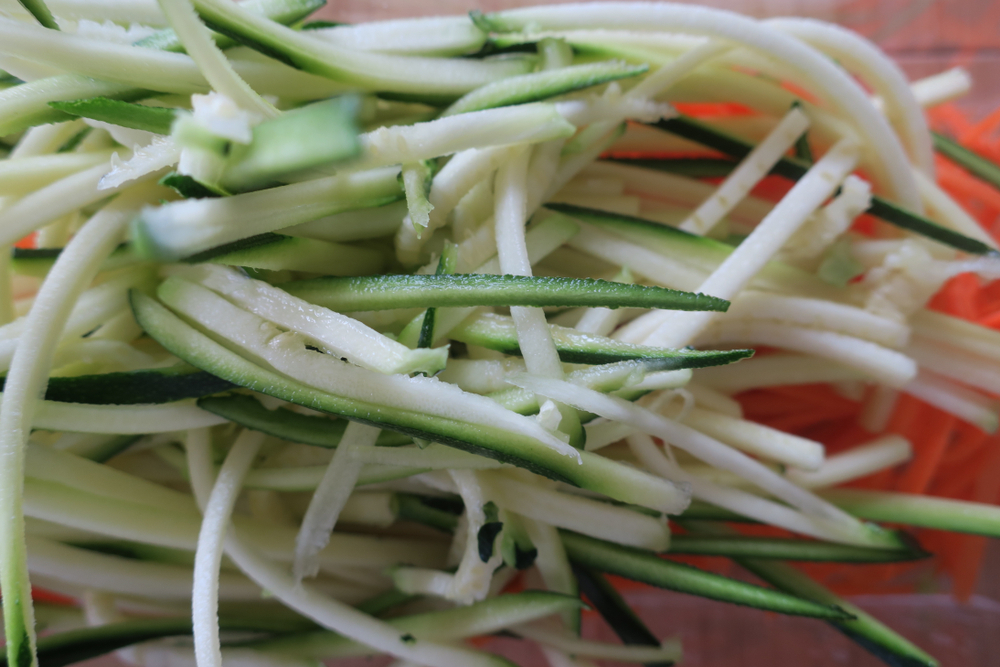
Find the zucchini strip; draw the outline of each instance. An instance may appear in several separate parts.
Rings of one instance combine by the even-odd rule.
[[[816,602],[709,573],[692,567],[661,558],[650,552],[614,544],[567,531],[560,531],[560,536],[570,558],[574,563],[659,587],[718,600],[786,614],[808,616],[826,619],[851,619],[851,614],[835,606]]]
[[[399,633],[409,633],[418,640],[441,641],[454,641],[471,637],[496,633],[512,625],[527,623],[570,609],[579,609],[583,604],[576,598],[557,593],[541,591],[526,591],[487,599],[473,604],[440,611],[428,612],[395,618],[388,621]],[[332,632],[318,631],[255,642],[250,645],[259,650],[275,651],[303,658],[324,659],[372,655],[371,649]]]
[[[742,349],[718,351],[706,351],[682,349],[678,350],[632,344],[555,325],[549,326],[561,360],[568,363],[601,364],[632,360],[655,359],[672,362],[664,364],[659,370],[672,370],[729,364],[752,356],[753,350]],[[465,343],[477,345],[508,354],[521,355],[513,321],[508,317],[487,313],[483,313],[450,330],[449,338]]]
[[[62,667],[101,656],[119,649],[147,641],[169,637],[190,636],[193,622],[187,617],[174,618],[136,619],[98,626],[66,631],[41,638],[38,643],[38,663],[43,667]],[[256,622],[251,620],[233,619],[221,617],[220,628],[226,631],[251,632],[286,632],[295,628],[282,625],[273,619]],[[5,657],[0,664],[7,665]]]
[[[984,243],[939,225],[913,211],[878,196],[872,196],[872,202],[867,212],[897,227],[913,232],[968,253],[984,255],[996,255],[997,251]],[[752,151],[752,145],[742,140],[717,130],[708,125],[687,117],[676,117],[659,121],[653,125],[658,128],[704,145],[737,159],[741,159]],[[808,170],[808,166],[795,158],[783,157],[770,172],[796,181],[802,178]]]
[[[190,367],[185,364],[180,367],[89,375],[49,378],[45,394],[46,401],[78,404],[107,405],[164,404],[191,398],[199,398],[225,391],[234,387],[231,383],[215,377],[208,373]],[[2,388],[5,377],[0,377],[0,388]],[[54,405],[48,410],[59,409]]]
[[[458,274],[454,275],[387,275],[341,278],[326,277],[283,283],[282,289],[309,302],[343,312],[419,307],[530,306],[541,307],[621,307],[724,311],[728,308],[728,302],[708,295],[601,280],[513,275]]]
[[[198,407],[245,427],[260,431],[287,441],[333,449],[338,446],[348,422],[341,419],[332,420],[325,416],[304,415],[282,407],[268,409],[252,396],[240,394],[203,398],[197,402]],[[408,444],[413,440],[407,436],[389,431],[383,431],[375,442],[377,446],[399,446]]]
[[[775,559],[799,561],[825,561],[859,563],[874,563],[897,562],[926,558],[931,555],[916,546],[901,550],[877,549],[841,544],[785,538],[764,538],[744,536],[728,536],[688,535],[672,535],[669,553],[674,554],[725,556],[735,558]]]
[[[209,369],[214,375],[248,388],[312,408],[420,438],[454,446],[512,464],[607,495],[619,501],[646,506],[660,511],[675,512],[687,504],[683,493],[670,483],[587,452],[579,452],[581,464],[553,450],[539,446],[534,438],[498,429],[481,427],[459,421],[412,411],[386,408],[373,403],[348,399],[310,387],[252,363],[192,328],[150,297],[132,292],[132,303],[137,319],[146,331],[171,352],[193,365]]]
[[[660,642],[646,626],[602,573],[592,568],[574,563],[572,567],[582,595],[595,607],[605,621],[626,645],[653,646],[660,647]],[[646,667],[670,667],[674,662],[658,662],[656,663],[645,663]]]

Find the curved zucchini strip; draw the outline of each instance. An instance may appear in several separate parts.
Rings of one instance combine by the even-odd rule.
[[[670,360],[659,370],[672,370],[723,365],[753,356],[753,350],[745,349],[713,351],[661,348],[636,345],[555,325],[549,325],[560,359],[565,363],[600,364],[639,359],[657,359]],[[511,317],[485,313],[458,326],[448,334],[451,339],[513,355],[521,355],[515,327]]]
[[[241,394],[203,398],[196,404],[201,408],[247,428],[265,433],[291,442],[329,448],[337,447],[346,428],[347,420],[332,420],[326,417],[306,415],[284,408],[268,409],[253,397]],[[382,431],[376,442],[376,446],[399,446],[411,443],[413,438],[389,431]]]
[[[362,401],[347,399],[312,387],[256,365],[191,327],[154,299],[132,290],[131,303],[137,320],[147,333],[175,355],[193,365],[238,385],[294,403],[378,427],[445,444],[527,469],[547,477],[606,495],[616,500],[664,511],[676,507],[677,489],[664,480],[588,452],[580,452],[580,462],[541,445],[533,438],[503,430]]]
[[[282,284],[282,288],[292,294],[310,302],[343,312],[408,308],[493,306],[617,307],[650,308],[725,312],[730,302],[714,297],[658,287],[651,287],[594,279],[477,274],[455,274],[451,275],[388,275],[342,278],[326,277]]]
[[[770,589],[764,588],[700,570],[696,568],[664,559],[651,552],[619,545],[563,530],[559,530],[569,560],[584,566],[663,588],[726,602],[782,613],[828,619],[848,619],[853,617],[838,607],[819,603]]]
[[[168,368],[65,377],[53,377],[49,379],[45,395],[45,400],[69,403],[134,405],[139,404],[160,404],[190,398],[199,398],[224,391],[233,388],[233,384],[198,369],[184,364]],[[5,377],[0,377],[0,388],[2,388]]]

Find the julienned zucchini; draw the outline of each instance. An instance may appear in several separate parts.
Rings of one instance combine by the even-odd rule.
[[[580,461],[541,445],[535,439],[503,430],[341,397],[309,386],[261,367],[235,353],[184,322],[161,304],[146,295],[133,291],[130,296],[134,314],[145,331],[173,354],[193,365],[240,386],[314,409],[426,440],[431,440],[522,467],[542,475],[600,493],[620,501],[661,510],[675,506],[677,490],[666,481],[588,452],[580,452]]]
[[[486,109],[538,101],[616,80],[644,74],[648,69],[648,65],[631,65],[618,61],[609,61],[547,70],[508,78],[482,87],[467,94],[448,107],[441,115],[446,116]]]
[[[133,129],[168,135],[177,113],[175,109],[163,107],[154,107],[102,97],[62,102],[50,102],[49,106],[69,115],[91,119]]]
[[[186,364],[180,364],[175,367],[66,377],[53,377],[49,379],[45,395],[46,400],[71,403],[111,405],[160,404],[190,398],[199,398],[234,388],[232,383]],[[0,376],[0,389],[6,378]]]
[[[63,248],[12,248],[11,253],[11,270],[17,274],[43,278],[48,274]],[[129,244],[121,244],[101,263],[100,271],[110,271],[140,263],[142,259],[136,254]]]
[[[788,614],[830,619],[846,619],[852,617],[838,607],[814,602],[777,591],[734,580],[665,559],[651,552],[615,544],[564,530],[559,531],[568,556],[572,562],[600,571],[656,586],[718,600]]]
[[[867,212],[893,225],[914,232],[967,253],[997,255],[996,251],[983,243],[935,223],[930,220],[898,206],[887,200],[875,195]],[[689,117],[679,116],[655,122],[655,127],[707,146],[740,160],[751,152],[754,145],[727,134]],[[791,180],[800,180],[808,170],[809,164],[796,158],[784,157],[772,168],[772,173],[780,175]]]
[[[672,535],[670,552],[676,554],[723,556],[744,558],[863,563],[896,562],[925,558],[931,556],[915,544],[905,549],[878,549],[801,539],[752,537],[742,535],[726,536],[725,535]]]
[[[704,272],[706,278],[733,252],[734,247],[721,241],[696,235],[641,218],[568,204],[550,203],[547,208],[595,226],[682,264]],[[791,290],[806,291],[815,296],[836,300],[843,299],[842,290],[828,285],[813,274],[773,259],[754,278],[750,285],[758,288],[786,293]]]
[[[265,433],[291,442],[329,448],[334,448],[340,443],[348,421],[321,416],[301,414],[285,408],[268,409],[252,396],[240,394],[202,398],[197,403],[199,407],[247,428]],[[413,438],[390,431],[384,431],[377,437],[376,446],[399,446],[411,443]]]
[[[99,626],[67,631],[40,638],[37,645],[38,667],[61,667],[104,655],[121,648],[147,641],[164,638],[190,635],[192,631],[191,619],[186,617],[131,620]],[[301,629],[301,624],[295,627],[270,618],[266,623],[232,619],[222,616],[220,620],[220,630],[275,634],[289,633]],[[7,665],[7,659],[4,654],[0,659],[0,666]]]
[[[210,263],[267,270],[292,270],[333,275],[362,275],[379,272],[384,267],[385,257],[381,252],[367,248],[338,243],[271,233],[265,233],[216,247],[193,255],[182,261],[189,263]]]
[[[595,608],[612,629],[626,645],[660,646],[660,642],[631,608],[620,594],[601,572],[577,563],[572,566],[578,583],[580,592]],[[668,667],[674,663],[646,663],[646,667]]]
[[[650,347],[630,344],[602,336],[584,333],[565,327],[550,325],[552,336],[561,360],[568,363],[601,364],[638,359],[660,359],[673,361],[658,370],[672,370],[723,365],[753,356],[753,350],[746,349],[710,351]],[[488,313],[484,313],[464,322],[449,333],[451,339],[469,344],[473,344],[507,354],[520,355],[516,329],[510,317]]]
[[[284,283],[282,288],[294,295],[316,304],[342,312],[408,308],[493,306],[619,307],[725,311],[730,303],[716,297],[657,287],[651,287],[594,279],[477,274],[456,274],[452,275],[387,275],[339,278],[327,277]]]

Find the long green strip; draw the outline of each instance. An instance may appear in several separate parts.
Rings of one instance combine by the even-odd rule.
[[[168,136],[177,111],[171,108],[154,107],[101,97],[93,98],[62,102],[50,102],[48,106],[69,115],[87,118],[133,129],[141,130]]]
[[[332,420],[326,417],[306,415],[281,407],[272,410],[265,407],[253,397],[242,394],[232,394],[227,396],[203,398],[196,404],[202,409],[222,417],[247,428],[263,432],[290,442],[328,448],[337,448],[348,422],[342,419]],[[382,431],[376,442],[376,446],[401,446],[412,443],[412,438],[390,431]]]
[[[957,142],[942,134],[936,132],[932,132],[935,149],[943,155],[976,177],[990,184],[1000,190],[1000,166],[980,155],[962,146]]]
[[[43,0],[19,0],[20,4],[44,27],[55,30],[60,30],[51,12]]]
[[[844,488],[825,490],[818,493],[821,497],[860,519],[925,528],[981,535],[1000,539],[1000,507],[988,504],[903,493]],[[708,521],[743,522],[748,521],[745,517],[700,501],[693,501],[683,515],[685,519]]]
[[[601,364],[640,359],[654,359],[665,360],[660,370],[672,370],[723,365],[751,357],[754,351],[748,349],[726,350],[698,350],[662,348],[636,345],[551,324],[550,329],[561,360],[568,363]],[[447,334],[453,340],[476,345],[511,355],[520,355],[520,349],[513,321],[508,317],[487,313],[466,321]]]
[[[580,592],[592,604],[622,641],[626,645],[660,646],[660,642],[628,605],[621,595],[599,571],[574,563],[573,571],[578,581]],[[659,662],[657,663],[646,663],[646,667],[670,667],[673,662]]]
[[[579,461],[547,447],[540,447],[537,440],[526,436],[441,417],[398,409],[390,409],[383,405],[348,399],[319,390],[256,365],[191,327],[149,296],[133,291],[131,295],[133,311],[142,328],[173,354],[193,365],[238,385],[288,401],[364,423],[452,446],[531,470],[539,474],[597,492],[623,502],[664,510],[675,502],[675,490],[658,478],[589,452],[581,452]]]
[[[178,367],[100,374],[49,378],[45,396],[46,400],[70,403],[103,405],[110,404],[126,405],[167,403],[188,398],[199,398],[233,388],[233,384],[182,363]],[[6,378],[0,376],[0,389]]]
[[[164,638],[191,635],[192,629],[190,617],[133,620],[67,631],[38,639],[38,651],[39,667],[61,667],[101,656],[121,648],[147,641]],[[220,629],[227,631],[241,631],[273,633],[289,632],[300,628],[301,624],[289,625],[272,619],[257,622],[221,617]],[[0,666],[9,664],[4,656],[0,661]]]
[[[341,278],[327,277],[281,284],[286,291],[310,302],[341,312],[380,310],[402,308],[497,306],[622,307],[725,311],[730,303],[717,297],[674,290],[593,279],[475,274],[451,275],[387,275]]]
[[[873,196],[868,213],[902,229],[908,230],[965,252],[982,255],[996,255],[996,251],[983,243],[946,228],[877,196]],[[712,148],[737,159],[742,159],[753,150],[753,145],[735,137],[728,135],[689,117],[680,116],[659,121],[653,126]],[[783,157],[770,172],[795,181],[804,176],[810,165],[795,158]]]
[[[659,587],[717,600],[788,614],[830,619],[846,619],[851,615],[836,607],[810,601],[772,590],[734,580],[661,558],[654,553],[611,543],[567,531],[559,531],[569,557],[573,562],[604,572],[614,574]]]
[[[892,667],[937,667],[938,663],[934,658],[862,610],[837,596],[801,572],[783,563],[740,558],[736,562],[757,576],[779,589],[800,597],[821,604],[839,607],[855,618],[847,620],[829,620],[829,622],[854,641]]]
[[[895,562],[925,558],[931,556],[915,545],[908,549],[874,549],[856,546],[798,539],[737,536],[691,535],[673,535],[671,539],[670,554],[708,555],[747,558],[864,563]]]

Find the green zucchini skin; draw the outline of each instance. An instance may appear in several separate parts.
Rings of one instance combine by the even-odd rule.
[[[343,278],[327,277],[286,283],[281,286],[290,293],[311,302],[339,311],[377,310],[403,308],[496,306],[618,307],[653,308],[683,310],[702,310],[724,312],[730,304],[725,300],[710,296],[657,287],[650,287],[593,279],[474,274],[455,274],[451,275],[387,275]]]
[[[200,399],[197,403],[199,407],[247,428],[265,433],[292,442],[320,447],[333,448],[337,447],[346,428],[347,421],[342,419],[332,420],[327,417],[300,414],[286,408],[268,409],[252,396],[241,394],[230,394],[223,396],[214,396]],[[376,442],[376,446],[399,446],[411,443],[412,438],[390,431],[382,431]]]
[[[877,549],[807,540],[783,538],[766,538],[742,536],[675,535],[671,539],[670,553],[681,554],[790,560],[855,563],[873,563],[896,562],[926,558],[931,556],[917,545],[904,549]]]
[[[105,122],[123,127],[150,132],[162,135],[169,135],[177,111],[171,108],[153,107],[99,96],[92,98],[61,102],[50,102],[49,106],[66,114]]]
[[[648,628],[604,575],[596,570],[574,563],[572,567],[579,586],[580,593],[592,604],[624,644],[660,647],[660,642]],[[646,663],[646,667],[670,667],[674,662],[660,662],[658,663]]]
[[[235,388],[233,384],[204,371],[198,370],[185,364],[180,367],[66,377],[50,377],[44,399],[59,402],[104,405],[160,404],[191,398],[198,398]],[[0,389],[6,379],[0,376]]]
[[[583,333],[564,327],[550,325],[554,341],[561,360],[568,363],[601,364],[632,360],[660,360],[664,362],[660,370],[673,370],[723,365],[753,356],[753,350],[746,349],[707,351],[661,348],[635,345],[596,335]],[[485,314],[470,322],[466,322],[452,330],[448,337],[459,342],[477,345],[511,355],[521,354],[513,321],[506,317],[490,314]]]
[[[156,618],[132,620],[100,626],[67,631],[41,638],[37,642],[39,667],[61,667],[104,655],[118,649],[142,642],[168,637],[189,636],[192,631],[192,619],[185,617],[171,618]],[[220,620],[220,630],[227,631],[260,632],[280,634],[301,630],[301,624],[295,626],[269,621],[265,623],[222,618]],[[8,665],[7,659],[4,655],[0,660],[0,666]]]
[[[661,558],[652,552],[623,546],[560,529],[561,539],[571,561],[589,568],[664,588],[708,598],[788,614],[835,620],[848,619],[853,617],[838,607],[815,602],[792,595],[742,582]]]

